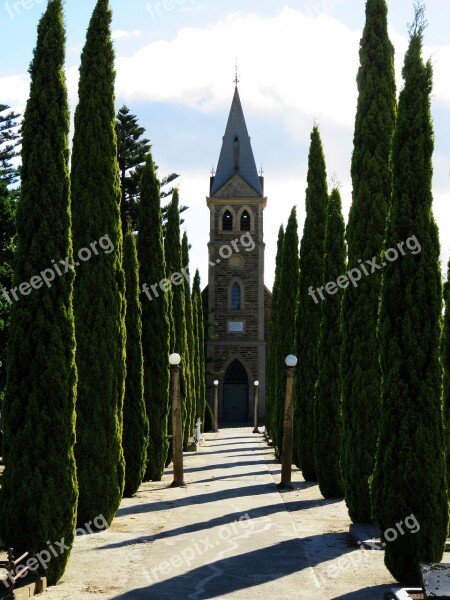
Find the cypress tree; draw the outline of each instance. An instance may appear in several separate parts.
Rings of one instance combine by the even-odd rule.
[[[328,198],[325,160],[319,130],[316,124],[312,129],[308,168],[306,198],[306,216],[300,250],[300,273],[298,299],[299,303],[296,322],[296,336],[297,354],[299,363],[297,376],[295,382],[295,411],[294,459],[298,467],[302,469],[303,476],[307,482],[317,480],[314,456],[314,408],[315,386],[318,375],[318,362],[317,345],[320,333],[321,303],[315,302],[311,296],[311,290],[323,284],[323,265],[326,219]]]
[[[266,400],[266,416],[267,430],[270,432],[275,446],[280,447],[280,443],[278,427],[275,431],[275,414],[279,414],[281,408],[276,404],[280,399],[276,393],[277,379],[277,375],[279,371],[279,353],[277,350],[279,344],[278,323],[278,306],[280,294],[280,286],[284,232],[284,227],[280,225],[278,237],[275,274],[269,322],[269,342],[267,367]],[[276,439],[272,437],[275,435]]]
[[[135,494],[143,480],[147,463],[147,454],[149,427],[143,392],[143,364],[142,341],[142,312],[140,303],[139,284],[139,269],[135,237],[132,231],[128,231],[124,240],[124,267],[126,282],[126,329],[127,333],[126,346],[126,373],[123,418],[123,447],[125,463],[125,477],[124,496],[131,496]]]
[[[450,260],[448,264],[447,279],[444,289],[445,312],[445,316],[442,340],[442,362],[444,370],[443,389],[444,428],[445,435],[446,457],[447,489],[450,490]]]
[[[150,427],[147,466],[145,478],[157,481],[161,480],[168,452],[169,377],[169,368],[168,359],[170,347],[169,342],[168,294],[161,293],[158,298],[149,299],[145,293],[145,286],[150,286],[163,280],[166,275],[166,268],[163,243],[159,184],[151,154],[149,154],[141,178],[138,246],[142,308],[142,335],[144,366],[144,399]]]
[[[354,147],[351,170],[353,187],[353,196],[347,229],[348,261],[349,268],[358,268],[358,262],[376,257],[379,265],[385,237],[385,227],[391,192],[390,152],[396,112],[396,90],[394,66],[394,50],[388,36],[386,0],[368,0],[366,7],[366,23],[360,45],[360,66],[357,79],[359,93],[354,136]],[[373,471],[377,439],[377,425],[379,421],[380,392],[379,343],[377,337],[377,323],[382,276],[377,274],[360,279],[358,287],[348,286],[344,293],[342,316],[343,343],[341,369],[343,381],[342,407],[343,425],[341,467],[346,501],[351,519],[356,522],[371,522],[371,513],[368,478]]]
[[[77,442],[75,450],[80,490],[78,523],[82,525],[101,515],[110,523],[120,504],[124,485],[124,460],[122,446],[123,405],[125,373],[125,279],[122,264],[123,243],[120,216],[120,184],[115,126],[114,87],[114,54],[110,31],[111,13],[107,0],[98,0],[88,28],[86,43],[81,58],[79,89],[79,103],[76,111],[72,164],[72,198],[74,243],[78,249],[88,249],[98,240],[108,241],[108,249],[78,267],[74,290],[74,303],[77,344],[76,358],[79,376],[77,411]]]
[[[274,364],[276,376],[275,383],[276,387],[275,391],[276,399],[272,416],[274,425],[273,430],[273,441],[282,453],[283,425],[286,383],[286,370],[285,359],[287,355],[295,353],[295,330],[294,325],[297,306],[299,271],[299,252],[298,227],[295,206],[291,212],[287,225],[283,241],[283,246],[280,279],[280,293],[277,303],[277,337],[276,354],[274,358]]]
[[[15,222],[15,206],[6,185],[0,176],[0,290],[9,290],[12,285],[12,267],[14,252],[14,244],[13,239],[16,231]],[[11,307],[5,295],[0,295],[0,413],[2,404],[6,382],[7,350],[9,335],[9,326]]]
[[[64,539],[65,546],[71,547],[74,537],[78,494],[74,454],[76,381],[75,338],[72,299],[74,273],[72,269],[60,276],[53,265],[66,258],[73,264],[71,232],[70,191],[68,160],[69,113],[64,69],[65,39],[62,0],[51,0],[39,24],[37,43],[30,69],[31,86],[23,123],[22,168],[22,191],[17,214],[17,249],[14,271],[14,286],[20,293],[12,308],[7,387],[3,413],[5,469],[0,497],[0,519],[2,540],[19,554],[23,551],[39,552],[47,549],[47,542]],[[64,572],[71,551],[65,549],[51,556],[45,574],[50,584],[55,584]],[[43,275],[49,283],[43,286]]]
[[[186,396],[186,414],[187,432],[189,436],[187,442],[193,430],[196,418],[197,397],[196,390],[195,363],[193,359],[195,351],[194,322],[192,302],[190,286],[189,259],[189,246],[186,232],[184,232],[182,239],[182,263],[186,275],[183,280],[184,300],[185,306],[186,348],[184,366],[186,380],[188,384]]]
[[[341,497],[343,492],[339,461],[341,434],[341,416],[340,411],[341,389],[340,363],[341,341],[341,326],[340,317],[342,301],[342,291],[336,287],[335,293],[321,303],[322,315],[318,348],[319,374],[316,384],[315,407],[315,449],[315,463],[320,491],[325,498]],[[332,191],[328,205],[325,244],[324,271],[324,282],[335,282],[346,270],[345,228],[339,190],[335,188]]]
[[[196,314],[196,336],[197,358],[197,376],[196,380],[197,390],[197,415],[202,421],[203,428],[205,424],[206,385],[205,376],[206,373],[205,360],[204,321],[201,290],[200,275],[198,270],[196,270],[194,278],[192,295],[193,299],[193,309]]]
[[[184,285],[177,285],[172,288],[171,300],[172,320],[173,333],[171,332],[171,351],[181,355],[180,391],[182,406],[183,434],[184,447],[186,448],[188,443],[190,434],[189,427],[189,420],[190,416],[188,403],[189,383],[189,364],[187,354],[187,338],[185,314],[185,296]],[[173,194],[172,200],[168,206],[166,234],[164,245],[166,252],[166,262],[167,278],[170,279],[172,275],[182,273],[182,258],[180,236],[179,194],[176,188]]]
[[[393,186],[391,207],[387,228],[386,252],[382,258],[387,262],[384,272],[379,330],[381,351],[382,389],[380,430],[375,469],[371,487],[374,519],[384,534],[386,567],[399,582],[419,585],[419,563],[432,563],[441,561],[448,530],[448,515],[441,396],[442,375],[439,352],[442,299],[439,237],[432,210],[432,158],[434,143],[430,106],[430,96],[432,89],[432,66],[422,60],[422,49],[424,22],[423,7],[417,6],[415,20],[410,30],[410,42],[403,68],[404,87],[399,98],[398,117],[392,152]],[[387,530],[411,515],[421,528],[397,536],[395,540]]]

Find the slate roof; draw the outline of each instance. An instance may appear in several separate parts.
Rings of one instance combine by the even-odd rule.
[[[226,129],[223,139],[222,147],[214,180],[211,191],[211,196],[214,196],[234,175],[238,175],[245,181],[262,197],[263,192],[254,157],[237,86],[236,86]]]

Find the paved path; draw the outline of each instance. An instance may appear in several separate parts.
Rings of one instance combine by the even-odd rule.
[[[279,479],[279,463],[273,458],[273,450],[264,443],[262,436],[252,434],[250,428],[223,430],[218,434],[207,434],[206,442],[198,453],[189,455],[185,461],[185,477],[188,487],[181,491],[165,528],[147,548],[141,563],[123,593],[113,597],[125,600],[153,599],[170,600],[200,600],[212,598],[282,600],[290,598],[318,599],[344,597],[367,600],[372,597],[382,599],[382,590],[377,588],[377,595],[342,595],[327,590],[334,587],[335,581],[314,570],[313,566],[335,559],[348,552],[361,552],[352,547],[345,533],[340,532],[341,542],[333,545],[329,530],[320,532],[322,542],[318,545],[311,524],[303,523],[303,536],[295,517],[302,520],[301,511],[288,512],[286,505],[276,488],[276,483]],[[297,499],[296,493],[307,495],[311,485],[298,482],[295,492],[282,495],[290,501]],[[344,572],[344,577],[355,577],[354,571],[361,566],[355,563],[354,568]],[[316,500],[311,507],[304,496],[304,510],[318,507]],[[329,516],[332,503],[321,500]]]

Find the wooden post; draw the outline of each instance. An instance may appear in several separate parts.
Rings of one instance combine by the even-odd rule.
[[[260,433],[259,429],[258,428],[258,411],[259,389],[259,383],[255,381],[254,400],[254,426],[253,433]]]
[[[296,367],[287,367],[286,391],[283,432],[282,462],[281,479],[281,483],[277,485],[278,489],[292,490],[293,486],[291,482],[292,470],[293,440],[293,384]]]
[[[182,421],[180,391],[180,365],[170,365],[171,379],[172,420],[173,450],[173,481],[170,487],[187,487],[184,481],[183,464],[183,448]]]

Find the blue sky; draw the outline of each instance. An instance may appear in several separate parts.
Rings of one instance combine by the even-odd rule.
[[[161,175],[174,171],[181,173],[180,185],[181,201],[191,208],[185,213],[187,230],[192,245],[191,266],[201,268],[202,281],[206,285],[209,216],[205,201],[211,167],[216,166],[233,92],[234,64],[237,56],[240,67],[240,92],[257,165],[263,165],[268,203],[266,211],[266,284],[272,286],[277,233],[280,224],[285,223],[292,206],[298,206],[300,234],[303,226],[307,158],[310,132],[315,119],[319,123],[325,150],[329,178],[340,181],[345,217],[351,201],[350,165],[356,95],[355,77],[358,66],[358,45],[364,23],[364,0],[302,0],[286,2],[275,0],[127,0],[111,0],[117,61],[116,107],[126,103],[147,131]],[[440,228],[443,262],[450,253],[449,203],[450,139],[450,39],[448,31],[450,4],[447,0],[426,1],[428,27],[425,34],[425,56],[431,57],[435,70],[433,105],[436,139],[434,190],[434,212]],[[27,71],[36,37],[36,27],[45,6],[44,0],[0,0],[1,51],[4,58],[0,67],[0,101],[23,111],[28,91]],[[67,28],[67,75],[72,112],[76,107],[77,70],[88,24],[95,2],[67,0],[65,4]],[[413,19],[413,1],[389,0],[391,38],[396,48],[396,65],[400,89],[403,56],[407,45],[407,24]]]

